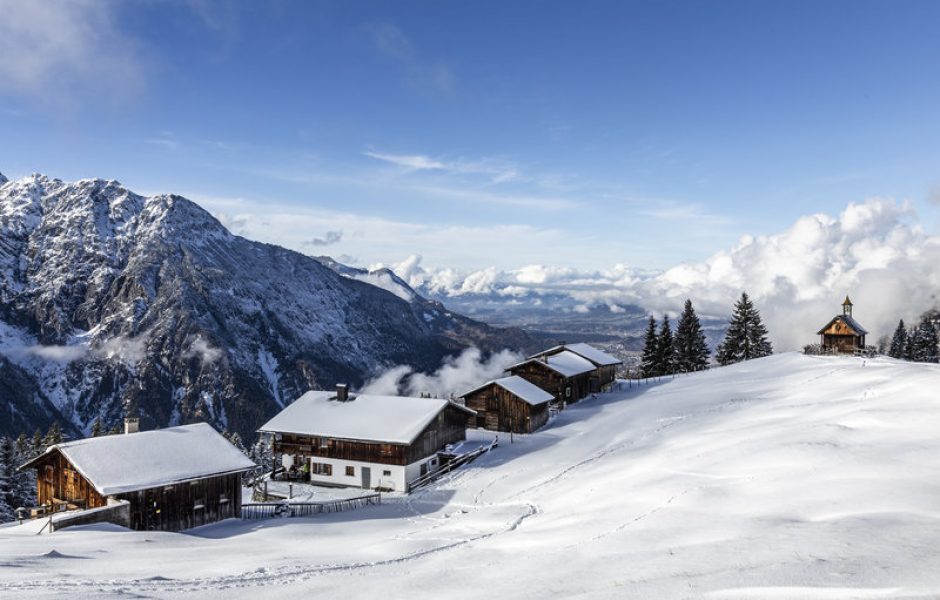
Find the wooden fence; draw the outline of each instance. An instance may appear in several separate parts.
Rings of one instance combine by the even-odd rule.
[[[478,449],[456,457],[445,464],[439,469],[420,477],[412,482],[408,487],[408,493],[431,482],[451,471],[459,467],[472,461],[481,455],[495,448],[498,444],[498,436],[489,445],[480,447]]]
[[[302,517],[325,513],[333,513],[362,508],[372,505],[377,505],[381,503],[381,495],[377,493],[368,495],[346,499],[321,502],[307,502],[303,503],[280,501],[282,502],[255,502],[242,504],[242,519],[252,520],[279,517]]]

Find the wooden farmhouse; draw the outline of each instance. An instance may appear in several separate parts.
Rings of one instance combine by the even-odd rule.
[[[591,393],[591,381],[596,367],[592,362],[572,352],[565,350],[551,355],[542,354],[512,366],[507,369],[510,374],[524,379],[553,395],[558,404],[576,402]]]
[[[843,304],[843,313],[832,318],[818,333],[821,345],[825,351],[842,354],[852,354],[865,348],[865,339],[868,331],[855,320],[852,314],[853,304],[847,295]]]
[[[345,386],[337,386],[337,392],[313,391],[306,393],[261,427],[259,431],[273,435],[272,446],[276,462],[279,456],[283,468],[303,472],[309,471],[309,481],[320,484],[400,491],[407,491],[415,479],[440,468],[442,459],[437,454],[447,446],[466,439],[466,428],[477,416],[473,411],[448,400],[427,398],[399,397],[362,394],[354,397],[348,394]]]
[[[491,381],[462,395],[468,408],[473,409],[477,414],[475,422],[477,427],[495,431],[522,433],[531,433],[546,424],[549,414],[549,403],[554,400],[554,396],[519,376],[511,376]]]
[[[591,362],[595,367],[595,371],[591,378],[591,392],[598,392],[607,388],[615,381],[617,366],[622,365],[622,361],[586,343],[563,344],[564,343],[529,358],[536,358],[540,355],[553,355],[566,351],[574,353]]]
[[[37,469],[38,502],[45,506],[67,505],[71,508],[88,509],[104,507],[121,500],[129,502],[129,522],[124,524],[135,530],[177,531],[233,517],[241,517],[241,473],[255,468],[255,464],[208,424],[199,423],[159,430],[102,436],[53,445],[42,454],[21,467]]]

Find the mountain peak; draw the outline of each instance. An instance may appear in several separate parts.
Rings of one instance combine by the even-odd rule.
[[[7,177],[4,176],[2,172],[0,172],[0,185],[1,185],[8,182],[9,181]]]

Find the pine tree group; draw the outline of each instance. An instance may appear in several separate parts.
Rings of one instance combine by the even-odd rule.
[[[772,345],[767,339],[767,328],[763,325],[759,312],[751,301],[746,292],[742,292],[741,297],[736,304],[725,337],[716,350],[716,361],[723,366],[772,354]]]
[[[646,332],[640,370],[642,377],[652,377],[703,370],[707,368],[709,351],[702,327],[690,300],[686,300],[684,309],[674,333],[667,313],[658,328],[656,319],[651,315]]]

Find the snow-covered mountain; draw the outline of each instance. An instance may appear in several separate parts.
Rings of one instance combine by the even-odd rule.
[[[438,303],[428,302],[388,273],[359,277],[293,251],[236,237],[196,204],[176,195],[138,196],[114,181],[83,180],[72,183],[35,175],[13,182],[0,177],[0,401],[12,418],[0,420],[0,432],[13,433],[46,426],[54,419],[86,431],[98,415],[108,424],[119,422],[128,403],[136,404],[146,426],[164,426],[205,418],[220,427],[247,433],[301,392],[342,381],[358,385],[386,365],[408,364],[422,371],[438,367],[444,357],[473,344],[485,350],[526,347],[530,342],[523,332],[493,328],[450,312]]]

